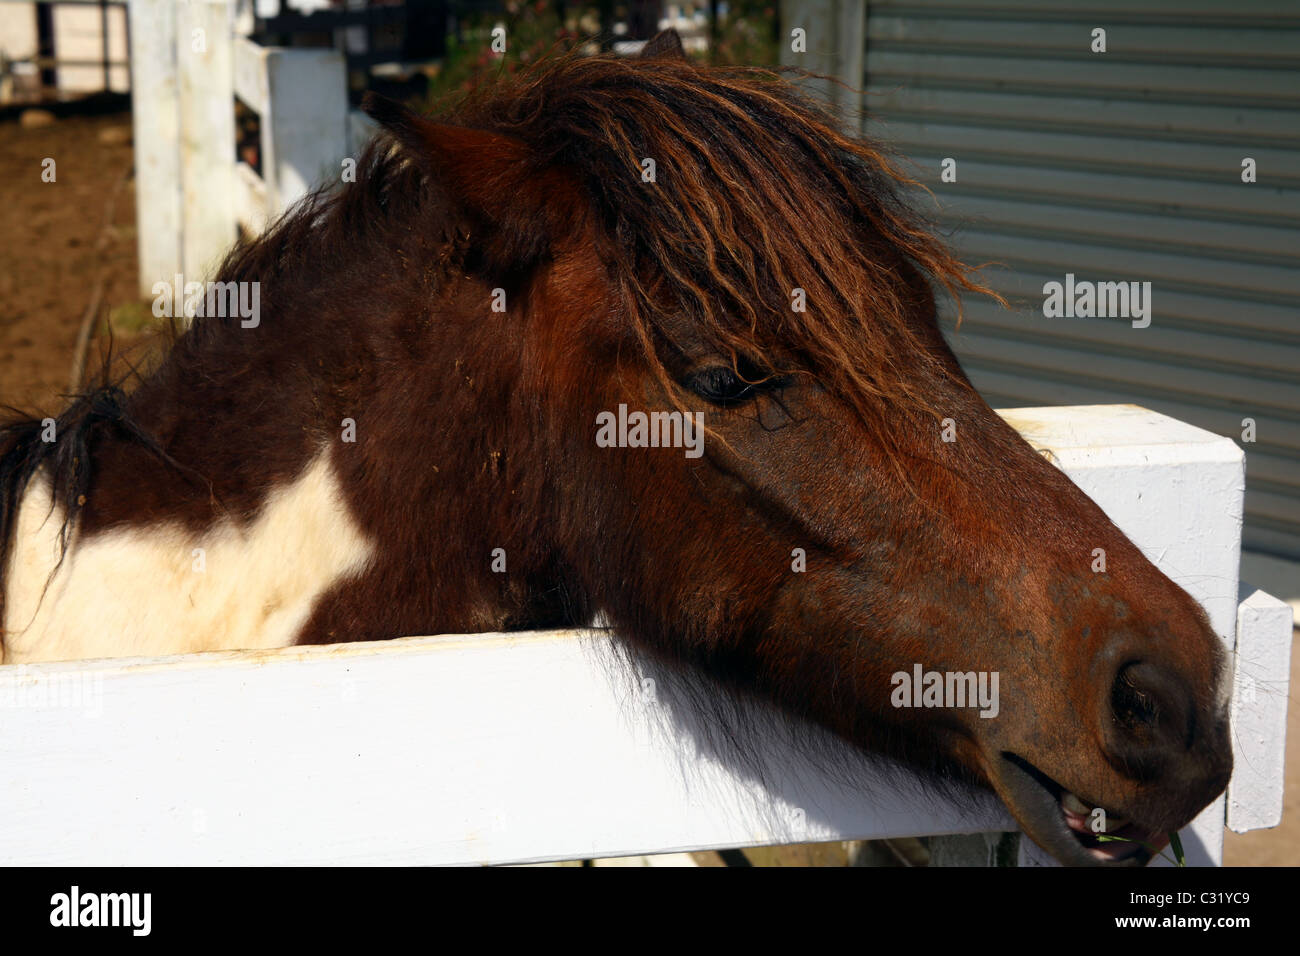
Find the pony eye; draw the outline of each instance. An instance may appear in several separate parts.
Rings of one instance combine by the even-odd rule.
[[[742,403],[754,397],[758,392],[758,386],[744,380],[730,367],[716,366],[698,372],[690,377],[685,384],[691,391],[712,403],[726,407]]]
[[[749,401],[762,394],[779,390],[790,385],[793,378],[788,375],[780,376],[774,375],[759,364],[741,357],[737,369],[727,364],[708,367],[694,373],[683,382],[684,386],[715,405],[730,407]]]

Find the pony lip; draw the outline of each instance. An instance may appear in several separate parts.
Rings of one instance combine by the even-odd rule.
[[[1114,813],[1106,811],[1106,829],[1099,833],[1090,826],[1092,811],[1087,803],[1072,792],[1063,791],[1060,797],[1061,806],[1067,826],[1073,831],[1078,841],[1097,859],[1106,862],[1125,859],[1135,855],[1145,847],[1151,856],[1160,851],[1168,842],[1168,836],[1161,831],[1150,831]]]
[[[995,789],[1029,836],[1064,864],[1075,866],[1144,866],[1167,840],[1147,831],[1135,823],[1126,822],[1106,834],[1120,839],[1102,840],[1088,828],[1086,815],[1079,808],[1089,808],[1088,803],[1058,783],[1020,756],[1010,752],[1002,753],[993,782]]]

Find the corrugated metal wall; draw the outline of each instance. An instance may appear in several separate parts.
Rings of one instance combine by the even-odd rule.
[[[1257,442],[1241,445],[1247,451],[1246,547],[1300,558],[1300,75],[1300,2],[1169,0],[947,2],[868,0],[866,42],[867,132],[892,144],[940,200],[942,221],[967,261],[1005,264],[985,271],[987,281],[1014,300],[1014,310],[969,300],[964,326],[949,336],[977,386],[994,406],[1136,402],[1242,441],[1243,418],[1255,419]],[[1151,282],[1151,326],[1139,329],[1123,318],[1046,318],[1043,285],[1069,273],[1081,280]],[[1257,162],[1257,183],[1242,183],[1242,160]],[[1091,52],[1093,29],[1105,29],[1107,53]],[[956,160],[956,182],[941,182],[943,159]]]

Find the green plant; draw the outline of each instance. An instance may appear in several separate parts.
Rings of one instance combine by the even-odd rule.
[[[543,0],[508,0],[502,13],[478,13],[465,18],[456,33],[448,36],[446,57],[429,71],[430,82],[424,107],[429,110],[465,97],[486,81],[504,75],[511,75],[549,54],[579,48],[595,52],[601,23],[597,4],[566,5],[562,20],[554,4]],[[699,58],[715,64],[773,67],[778,64],[777,6],[769,0],[732,0],[716,26],[716,44]],[[506,52],[492,52],[492,29],[499,24],[506,28]],[[615,6],[615,20],[620,19],[623,11]]]
[[[1174,853],[1174,859],[1170,859],[1152,845],[1128,838],[1105,834],[1100,834],[1095,838],[1100,842],[1132,842],[1139,843],[1155,855],[1159,855],[1180,867],[1186,867],[1185,855],[1179,835],[1175,830],[1169,834],[1170,840],[1170,847]]]

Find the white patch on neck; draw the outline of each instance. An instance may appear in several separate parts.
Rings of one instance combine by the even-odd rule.
[[[196,536],[174,522],[112,530],[83,541],[74,536],[61,569],[49,580],[57,561],[62,508],[51,509],[48,479],[35,477],[23,496],[6,582],[3,663],[172,654],[214,650],[270,648],[293,645],[319,597],[343,580],[365,570],[375,551],[348,511],[326,453],[321,453],[292,483],[271,491],[254,521],[243,529],[226,519]],[[202,549],[203,570],[196,570],[196,549]]]

